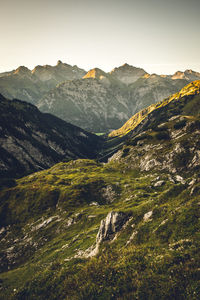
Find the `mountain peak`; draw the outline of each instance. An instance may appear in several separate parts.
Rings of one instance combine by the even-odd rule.
[[[21,66],[17,68],[14,72],[14,74],[18,74],[23,75],[24,74],[31,73],[31,72],[28,68],[24,66]]]
[[[121,66],[113,69],[113,70],[109,73],[118,79],[119,80],[128,85],[129,84],[133,83],[138,79],[148,73],[144,70],[145,69],[135,67],[130,65],[126,63]]]
[[[128,64],[129,63],[124,63],[121,67],[134,67]]]
[[[61,64],[63,64],[61,60],[58,60],[57,62],[57,66]]]
[[[174,74],[173,74],[171,78],[174,79],[184,79],[192,81],[197,80],[199,80],[200,78],[200,73],[194,71],[190,69],[185,70],[184,72],[180,71],[178,71]]]
[[[124,64],[118,67],[114,68],[111,72],[115,71],[116,70],[128,69],[137,71],[140,70],[141,70],[146,73],[144,70],[144,69],[127,64],[129,63],[124,63]]]
[[[101,77],[107,77],[107,74],[105,72],[98,68],[95,68],[88,71],[88,73],[82,78],[92,78],[101,79]]]

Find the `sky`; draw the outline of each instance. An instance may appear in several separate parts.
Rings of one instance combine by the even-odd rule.
[[[71,65],[76,65],[87,70],[97,67],[105,71],[109,71],[125,63],[138,67],[143,67],[148,73],[172,74],[176,71],[190,69],[200,72],[200,20],[199,16],[200,10],[200,0],[0,0],[1,17],[0,22],[0,72],[13,70],[22,65],[32,69],[37,65],[55,65],[60,60]]]

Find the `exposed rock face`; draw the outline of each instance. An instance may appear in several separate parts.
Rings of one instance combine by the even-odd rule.
[[[108,214],[105,219],[101,221],[100,227],[96,238],[96,243],[99,244],[103,241],[110,240],[112,240],[113,239],[115,234],[122,229],[123,225],[126,223],[130,216],[126,213],[122,212],[117,212],[113,211],[109,213]]]

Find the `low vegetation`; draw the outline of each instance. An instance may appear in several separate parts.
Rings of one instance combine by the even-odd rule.
[[[27,299],[149,299],[200,299],[200,259],[199,255],[200,239],[200,204],[199,200],[200,182],[199,174],[200,166],[199,154],[200,150],[199,136],[200,120],[197,107],[196,113],[188,113],[188,103],[196,97],[187,90],[189,94],[179,99],[180,105],[172,101],[157,113],[153,112],[146,123],[141,126],[141,131],[135,131],[120,143],[118,138],[106,140],[102,156],[113,150],[114,154],[107,163],[88,159],[81,159],[58,163],[49,169],[37,172],[17,180],[5,181],[0,191],[0,250],[0,294],[2,299],[18,300]],[[108,217],[112,213],[126,216],[120,227],[116,217],[111,223]],[[100,234],[104,234],[107,229],[108,235],[98,243]]]

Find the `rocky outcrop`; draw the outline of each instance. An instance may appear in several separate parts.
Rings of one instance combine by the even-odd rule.
[[[120,231],[125,223],[127,222],[131,215],[123,212],[117,212],[113,211],[109,213],[108,214],[105,219],[102,220],[100,226],[96,239],[96,243],[99,244],[104,241],[108,241],[113,239],[116,233]]]
[[[128,213],[111,211],[106,217],[105,219],[101,220],[100,226],[96,238],[96,244],[88,248],[85,252],[80,254],[83,257],[92,257],[98,254],[101,243],[107,241],[112,241],[123,228],[131,218],[131,213]]]

